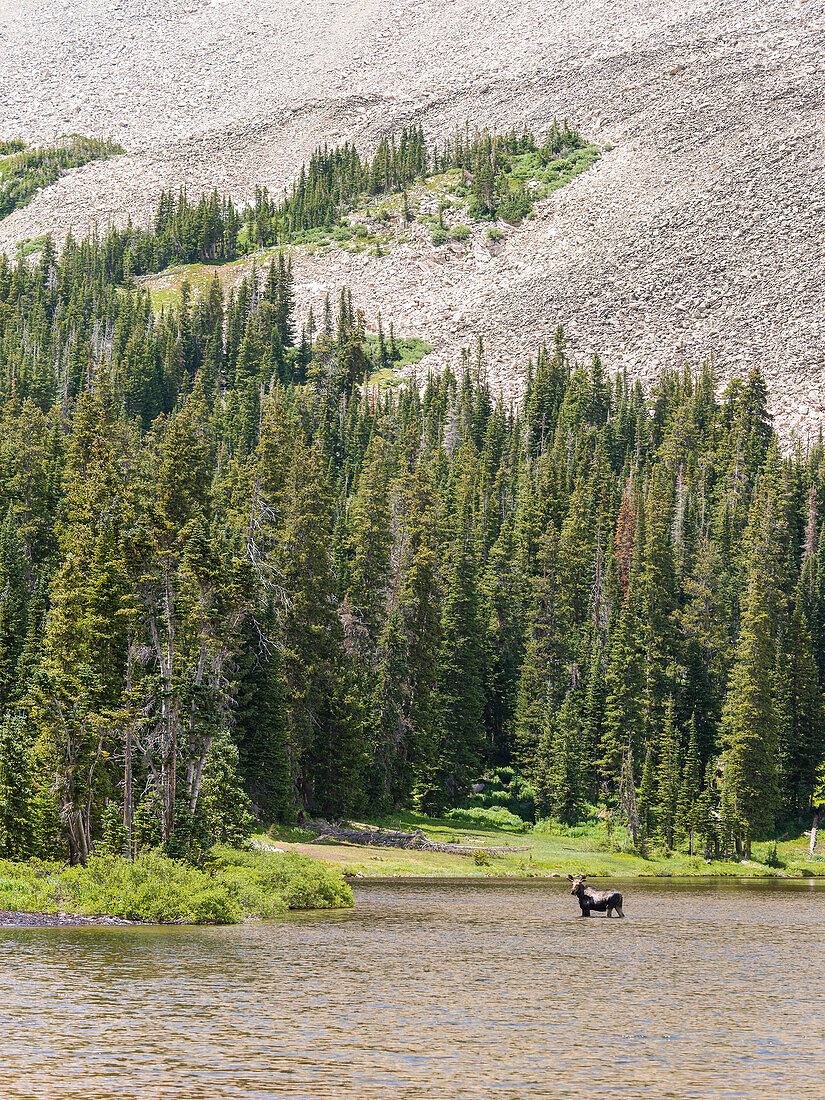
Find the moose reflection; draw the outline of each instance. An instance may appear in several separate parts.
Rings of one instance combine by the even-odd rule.
[[[573,883],[571,893],[577,897],[581,908],[581,917],[590,917],[592,911],[605,912],[608,917],[612,917],[614,911],[619,918],[624,916],[622,907],[623,903],[622,894],[616,890],[598,891],[585,885],[586,875],[576,876],[568,875],[569,880]]]

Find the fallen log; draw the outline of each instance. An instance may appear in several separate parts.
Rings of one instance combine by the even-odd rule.
[[[511,853],[530,851],[532,846],[510,846],[486,847],[431,841],[420,828],[413,833],[375,828],[355,828],[351,826],[346,827],[320,820],[322,821],[307,821],[304,827],[318,832],[317,843],[330,839],[362,846],[392,847],[471,856],[480,851],[490,855],[503,855]]]

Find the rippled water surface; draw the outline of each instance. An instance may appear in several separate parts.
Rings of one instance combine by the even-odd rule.
[[[398,884],[359,885],[354,911],[292,915],[272,922],[219,929],[0,929],[0,1096],[70,1100],[109,1098],[430,1097],[648,1096],[653,1098],[825,1096],[825,885],[806,883],[632,883],[624,886],[626,920],[576,920],[577,906],[562,881]]]

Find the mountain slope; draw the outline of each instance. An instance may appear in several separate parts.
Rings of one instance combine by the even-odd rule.
[[[474,0],[371,0],[345,5],[316,0],[285,10],[260,0],[86,2],[48,6],[25,0],[0,17],[0,134],[44,142],[68,130],[114,137],[129,154],[75,170],[0,224],[0,248],[45,231],[83,231],[95,221],[147,219],[161,188],[185,183],[191,192],[216,185],[242,199],[258,183],[283,186],[318,141],[352,138],[367,149],[384,131],[415,119],[435,138],[463,122],[540,129],[565,115],[598,144],[615,146],[598,165],[541,205],[538,218],[514,234],[496,256],[479,244],[444,262],[399,250],[384,258],[347,257],[300,261],[296,275],[306,302],[348,281],[373,320],[378,308],[407,334],[439,336],[432,364],[456,360],[460,346],[484,335],[491,376],[508,396],[520,393],[526,356],[561,320],[577,355],[599,351],[607,363],[650,381],[665,366],[715,355],[721,380],[760,364],[775,395],[777,424],[784,436],[817,427],[825,415],[825,255],[821,234],[825,203],[824,63],[825,14],[821,0],[681,0],[676,2],[505,0],[494,6]]]

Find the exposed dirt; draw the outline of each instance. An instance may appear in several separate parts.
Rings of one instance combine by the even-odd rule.
[[[302,0],[290,7],[257,0],[58,0],[53,5],[23,0],[0,11],[0,133],[42,142],[69,130],[115,137],[129,154],[74,171],[0,225],[0,248],[42,232],[84,231],[93,222],[148,220],[160,188],[186,184],[192,193],[214,185],[244,199],[257,181],[278,189],[318,142],[352,138],[367,148],[387,129],[418,120],[436,138],[468,118],[471,123],[546,127],[555,115],[567,117],[598,144],[616,146],[600,163],[542,205],[539,215],[494,255],[480,240],[446,260],[398,249],[383,257],[332,255],[298,269],[299,305],[348,282],[373,321],[379,308],[404,334],[439,337],[431,365],[457,361],[460,347],[484,335],[491,378],[508,397],[521,393],[526,356],[562,321],[576,356],[598,350],[611,368],[624,368],[649,383],[662,368],[715,355],[721,380],[761,364],[772,388],[778,427],[785,437],[815,428],[825,419],[825,110],[825,5],[822,0],[507,0],[492,5],[476,0]]]

